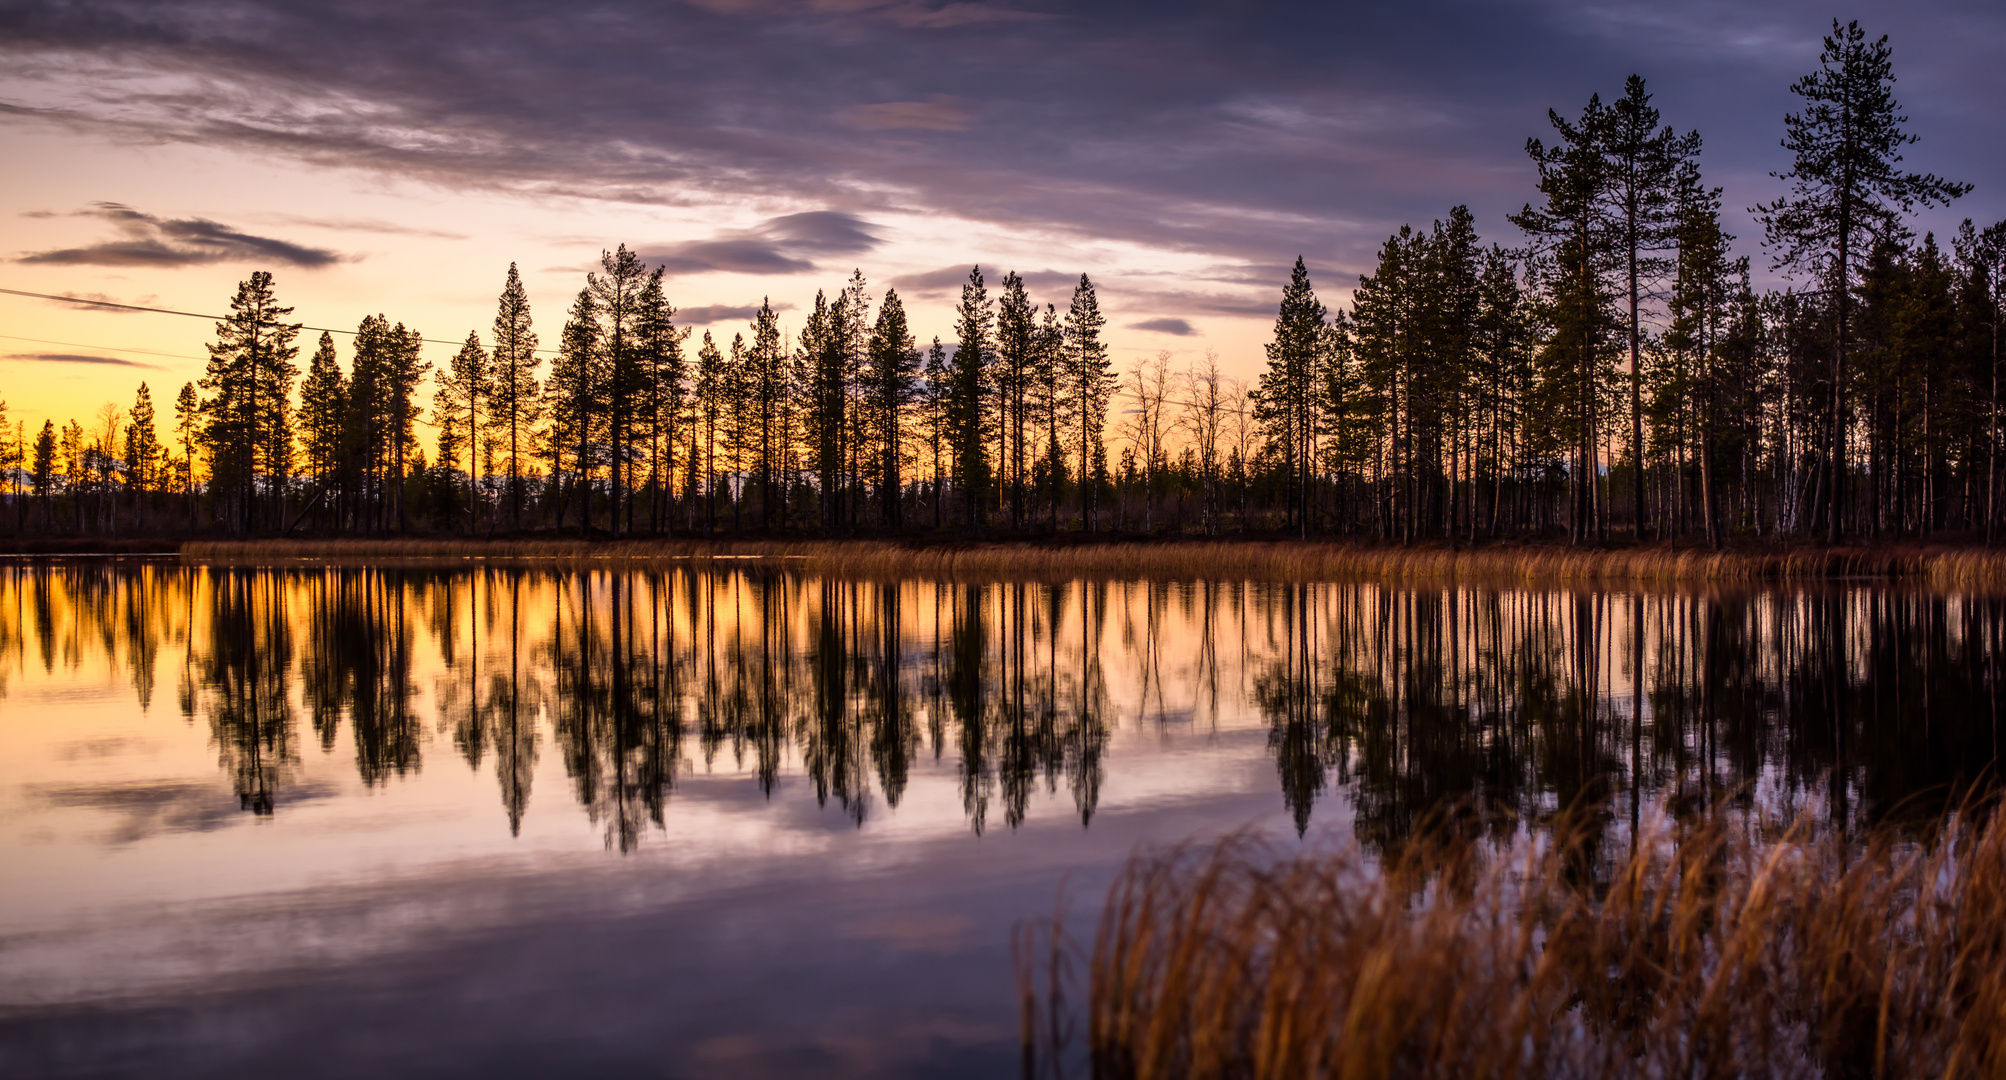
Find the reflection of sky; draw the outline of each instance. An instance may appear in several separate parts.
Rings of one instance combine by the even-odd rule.
[[[1070,894],[1078,932],[1087,935],[1110,875],[1134,849],[1252,825],[1292,843],[1276,675],[1311,671],[1309,728],[1357,723],[1348,749],[1320,745],[1312,840],[1367,842],[1490,774],[1529,822],[1554,806],[1561,786],[1601,776],[1627,793],[1668,790],[1683,768],[1710,769],[1723,790],[1745,781],[1765,808],[1815,807],[1826,793],[1816,739],[1832,727],[1820,678],[1844,670],[1858,739],[1850,798],[1869,811],[1984,760],[1973,686],[1992,686],[1981,628],[1997,615],[1991,602],[1846,588],[1707,597],[1554,591],[1094,582],[1092,630],[1082,624],[1081,583],[1064,584],[1054,661],[1040,585],[983,585],[985,708],[1002,709],[1004,628],[1025,612],[1028,674],[1078,672],[1083,647],[1101,657],[1109,739],[1091,827],[1082,828],[1067,776],[1035,781],[1023,823],[1011,827],[992,779],[984,830],[972,829],[953,719],[935,759],[923,714],[910,782],[893,808],[873,775],[861,825],[833,799],[818,807],[806,750],[822,629],[851,617],[858,654],[875,655],[880,586],[749,573],[533,573],[512,590],[505,575],[296,571],[282,576],[157,564],[137,577],[81,562],[48,570],[0,566],[0,1015],[0,1073],[38,1075],[54,1062],[144,1060],[154,1076],[262,1067],[288,1075],[352,1075],[384,1064],[546,1075],[572,1068],[760,1075],[1003,1072],[1013,1065],[1014,993],[1004,947],[1011,927]],[[511,835],[493,752],[471,769],[453,743],[470,662],[496,674],[513,654],[553,692],[552,660],[586,633],[603,660],[619,580],[626,643],[646,647],[655,611],[691,675],[738,641],[757,651],[759,610],[781,611],[775,657],[790,657],[789,731],[772,795],[727,743],[707,766],[693,733],[680,744],[688,767],[631,854],[608,851],[610,823],[582,808],[549,710],[575,702],[540,697],[537,758],[520,835]],[[301,672],[318,659],[315,626],[347,627],[330,650],[382,647],[385,623],[321,622],[335,594],[378,614],[401,611],[420,741],[417,769],[365,785],[352,715],[324,750],[313,733]],[[272,817],[242,811],[204,672],[242,627],[245,597],[285,626],[297,761],[279,769]],[[910,702],[924,711],[936,636],[948,655],[969,590],[908,581],[895,587]],[[1927,694],[1897,694],[1872,711],[1876,689],[1918,685],[1914,654],[1886,642],[1940,641]],[[1820,642],[1841,646],[1838,668],[1818,666]],[[748,579],[777,581],[763,610]],[[1586,719],[1570,686],[1597,696]],[[869,693],[850,667],[853,703]]]
[[[251,267],[275,269],[281,295],[309,325],[349,327],[378,310],[449,343],[488,326],[506,265],[521,263],[546,345],[599,249],[626,241],[673,271],[670,299],[728,335],[764,295],[799,311],[860,266],[877,290],[897,282],[922,341],[949,331],[953,289],[971,264],[1026,273],[1035,299],[1060,302],[1081,270],[1101,281],[1117,355],[1218,348],[1229,374],[1251,375],[1290,259],[1306,255],[1327,299],[1340,300],[1386,234],[1468,202],[1486,239],[1515,241],[1503,217],[1534,195],[1522,141],[1635,72],[1647,77],[1669,124],[1700,130],[1742,252],[1758,253],[1744,207],[1773,196],[1788,83],[1813,66],[1830,7],[1805,2],[1616,4],[1556,1],[1222,5],[882,0],[609,2],[570,18],[529,2],[404,4],[22,0],[0,9],[0,214],[7,221],[0,286],[214,312]],[[1992,57],[2006,30],[1998,4],[1964,0],[1926,5],[1870,3],[1847,13],[1893,38],[1901,101],[1922,138],[1909,163],[1980,186],[1956,211],[1923,219],[1941,233],[1961,215],[1998,219],[2005,76]],[[129,366],[0,358],[0,385],[17,413],[81,418],[149,378],[160,401],[199,372],[206,323],[0,298],[0,356],[92,357]]]

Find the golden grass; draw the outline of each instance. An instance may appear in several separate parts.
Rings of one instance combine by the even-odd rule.
[[[1418,841],[1382,864],[1352,848],[1284,857],[1243,837],[1134,858],[1107,898],[1089,968],[1086,1050],[1094,1077],[1381,1078],[1995,1076],[2006,1074],[2006,831],[1997,812],[1952,816],[1930,841],[1844,838],[1806,817],[1769,828],[1723,813],[1647,826],[1635,851],[1592,875],[1568,830],[1507,846]],[[1020,934],[1018,962],[1029,1075],[1064,1060],[1063,974],[1036,971]]]
[[[683,559],[762,562],[842,576],[887,578],[1194,578],[1293,581],[1361,579],[1414,582],[1639,584],[1751,583],[1877,577],[1962,589],[2006,587],[2006,550],[1922,547],[1773,549],[1723,552],[1662,546],[1621,549],[1572,548],[1558,545],[1493,546],[1471,550],[1409,548],[1312,541],[1219,541],[1067,543],[834,541],[574,540],[469,541],[428,539],[192,542],[181,547],[182,558],[193,561],[278,563],[295,562],[370,563],[484,559],[565,560],[583,562]]]

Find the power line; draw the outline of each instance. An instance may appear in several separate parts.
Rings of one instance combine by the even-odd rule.
[[[226,321],[228,317],[222,316],[127,304],[76,297],[56,295],[4,288],[0,288],[0,294],[34,298],[79,305],[90,305],[130,311],[167,314],[221,322]],[[301,325],[302,330],[357,336],[357,331]],[[422,342],[450,346],[460,346],[465,342],[420,338]],[[555,355],[557,350],[539,349],[534,352]],[[112,351],[139,351],[135,350],[107,350]]]

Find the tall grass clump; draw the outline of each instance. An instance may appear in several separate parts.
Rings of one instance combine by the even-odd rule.
[[[1083,1057],[1093,1077],[1570,1078],[1637,1077],[1993,1077],[2006,1075],[2006,832],[1996,811],[1952,815],[1927,839],[1846,836],[1805,816],[1781,824],[1724,812],[1645,825],[1627,855],[1595,856],[1582,828],[1523,835],[1508,843],[1419,840],[1380,860],[1351,847],[1288,855],[1243,837],[1136,856],[1109,892],[1086,973],[1085,1046],[1067,1045],[1065,947],[1038,958],[1019,950],[1027,1074],[1061,1076]]]

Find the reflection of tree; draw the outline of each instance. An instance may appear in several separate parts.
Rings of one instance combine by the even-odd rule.
[[[285,774],[298,764],[295,730],[297,725],[288,688],[293,646],[280,580],[274,576],[240,571],[215,571],[210,574],[211,605],[208,629],[191,667],[197,672],[198,701],[209,722],[212,738],[242,807],[262,816],[272,814]]]
[[[342,716],[348,717],[359,777],[370,786],[419,768],[423,730],[411,703],[414,693],[405,593],[418,576],[401,570],[334,569],[317,574],[298,596],[308,607],[310,651],[303,672],[306,699],[323,746],[333,746]]]
[[[471,768],[479,769],[490,751],[495,755],[496,780],[513,835],[518,835],[529,797],[537,754],[536,720],[543,687],[538,668],[524,663],[521,603],[522,569],[501,571],[486,569],[466,578],[441,581],[436,598],[442,601],[434,615],[435,637],[440,641],[447,672],[440,678],[436,696],[440,726],[450,732],[455,746]],[[460,591],[466,592],[468,648],[456,658],[457,621],[446,614],[458,610]],[[482,651],[482,641],[503,655],[492,657]],[[503,600],[496,600],[496,584],[504,584]]]
[[[637,846],[646,824],[662,825],[665,802],[680,773],[683,727],[680,708],[681,652],[663,633],[661,580],[658,576],[580,575],[564,593],[569,603],[559,607],[552,657],[555,679],[553,734],[578,797],[593,822],[605,822],[608,846],[629,852]]]
[[[1601,823],[1663,791],[1678,805],[1726,795],[1813,804],[1849,824],[1935,808],[1985,775],[1996,757],[2006,601],[1880,588],[1805,588],[1741,594],[1645,594],[1338,585],[899,584],[810,579],[769,569],[413,571],[388,569],[248,570],[113,564],[12,566],[0,572],[0,661],[129,680],[143,702],[162,654],[185,642],[178,691],[186,716],[203,717],[245,807],[269,813],[297,761],[293,692],[324,749],[348,732],[358,776],[369,785],[417,768],[428,725],[436,724],[472,769],[493,764],[507,821],[520,830],[547,722],[576,796],[613,846],[629,850],[660,823],[691,753],[706,768],[745,768],[768,796],[796,761],[813,791],[859,823],[906,798],[927,747],[953,776],[972,828],[986,829],[994,809],[1014,828],[1063,785],[1085,823],[1097,812],[1113,712],[1102,642],[1125,644],[1112,671],[1139,719],[1171,732],[1170,718],[1230,715],[1237,664],[1247,702],[1266,720],[1284,806],[1305,830],[1320,799],[1341,792],[1368,843],[1388,846],[1443,809],[1465,811],[1472,827],[1503,827],[1585,802]],[[435,686],[429,713],[413,687],[421,674]]]

